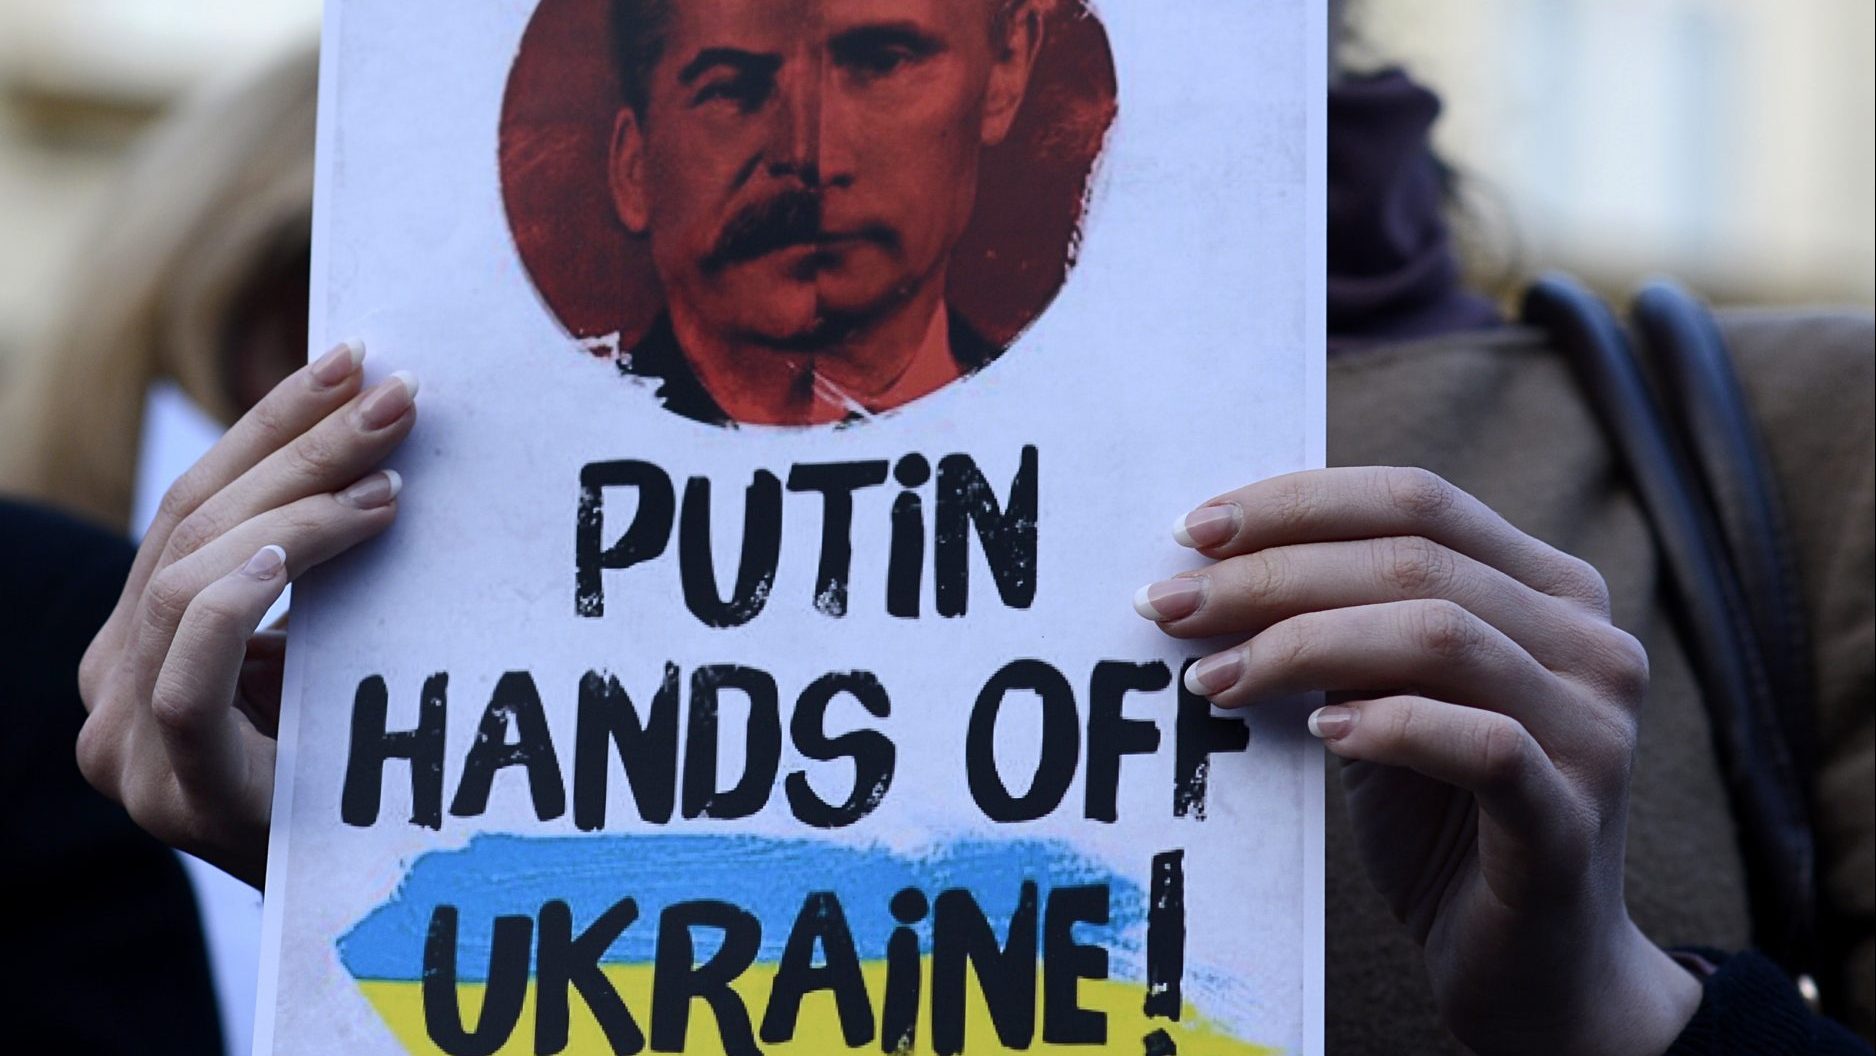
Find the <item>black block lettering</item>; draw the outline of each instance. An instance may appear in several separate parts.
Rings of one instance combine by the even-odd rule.
[[[828,891],[808,894],[792,929],[776,971],[761,1029],[761,1040],[777,1045],[793,1039],[803,998],[810,993],[824,989],[833,995],[845,1045],[853,1049],[872,1041],[875,1028],[873,1014],[855,944],[837,897]],[[817,948],[825,963],[815,966]]]
[[[1147,928],[1147,991],[1143,1012],[1148,1016],[1176,1020],[1180,1018],[1183,1004],[1182,989],[1186,927],[1184,903],[1183,851],[1176,850],[1155,855],[1151,868]]]
[[[622,764],[642,820],[656,824],[667,823],[673,815],[677,781],[679,671],[675,664],[666,663],[663,679],[650,705],[648,717],[642,720],[617,678],[589,670],[580,680],[574,768],[574,822],[581,831],[595,831],[605,825],[609,758],[615,754]]]
[[[847,826],[870,814],[883,799],[891,785],[897,754],[893,742],[879,730],[859,729],[830,739],[825,732],[825,718],[830,702],[841,694],[851,695],[873,716],[883,719],[890,715],[890,701],[878,678],[866,671],[825,674],[809,685],[799,697],[789,723],[795,749],[810,760],[823,761],[852,758],[855,772],[851,791],[841,804],[829,804],[815,792],[804,771],[793,772],[784,780],[787,797],[796,817],[807,825],[827,829]]]
[[[965,758],[967,783],[974,799],[987,818],[1004,823],[1036,820],[1052,812],[1060,804],[1073,780],[1080,750],[1080,723],[1071,686],[1060,672],[1039,659],[1014,660],[994,674],[979,693],[968,723]],[[1042,745],[1034,777],[1026,793],[1014,797],[998,772],[994,750],[997,721],[1008,694],[1014,690],[1034,690],[1042,708]]]
[[[1150,721],[1125,719],[1122,714],[1126,695],[1131,692],[1157,692],[1169,686],[1171,674],[1165,662],[1137,663],[1105,661],[1096,664],[1091,680],[1089,703],[1085,817],[1110,823],[1117,821],[1117,799],[1121,757],[1132,754],[1152,754],[1159,748],[1161,737],[1157,725]]]
[[[563,901],[550,901],[541,908],[537,972],[536,1054],[550,1054],[564,1051],[569,1041],[569,988],[577,989],[605,1035],[614,1053],[628,1056],[644,1049],[645,1037],[619,994],[599,965],[602,957],[623,931],[637,919],[636,901],[626,897],[605,911],[576,937],[572,931],[572,909]]]
[[[852,551],[853,492],[882,484],[887,480],[889,465],[885,460],[860,462],[796,465],[790,472],[786,485],[791,492],[817,491],[823,495],[822,538],[813,604],[817,610],[836,618],[846,615]]]
[[[603,570],[621,570],[659,556],[667,546],[675,514],[675,495],[671,479],[658,467],[647,462],[627,460],[587,464],[581,471],[581,494],[576,521],[576,573],[575,612],[580,617],[598,617],[604,614]],[[604,489],[615,487],[636,487],[638,494],[637,508],[630,526],[612,546],[602,548]]]
[[[1055,888],[1050,893],[1045,910],[1043,948],[1043,1040],[1048,1045],[1102,1045],[1107,1039],[1106,1014],[1079,1006],[1078,984],[1081,979],[1102,980],[1108,978],[1108,952],[1104,946],[1076,943],[1072,930],[1077,923],[1104,925],[1109,921],[1109,886],[1102,884]]]
[[[679,529],[680,575],[687,607],[703,624],[720,629],[746,624],[763,610],[774,581],[782,539],[781,481],[768,471],[757,471],[746,492],[741,552],[734,589],[728,601],[719,596],[711,543],[710,481],[704,477],[692,477],[686,485]]]
[[[1027,609],[1034,601],[1037,584],[1038,454],[1035,446],[1024,446],[1007,503],[999,504],[993,489],[969,455],[952,455],[939,460],[934,565],[937,612],[944,617],[964,616],[968,607],[969,538],[974,525],[1001,600],[1010,608]]]
[[[771,675],[757,669],[728,665],[711,665],[693,670],[683,777],[683,816],[688,819],[703,817],[734,819],[752,816],[768,802],[779,768],[782,740],[777,687]],[[718,789],[719,695],[724,688],[741,691],[750,703],[750,713],[743,739],[745,750],[744,771],[737,783],[729,790]]]
[[[491,1056],[508,1041],[520,1018],[527,991],[533,920],[524,916],[503,916],[494,920],[489,971],[476,1026],[471,1030],[463,1025],[458,991],[457,948],[459,911],[455,906],[439,905],[434,909],[425,942],[421,989],[425,1028],[429,1039],[450,1056]]]
[[[537,817],[544,822],[565,813],[565,785],[539,695],[532,677],[526,672],[511,671],[504,674],[498,681],[465,761],[464,771],[449,812],[461,818],[481,815],[486,809],[494,775],[502,769],[517,765],[525,768]],[[517,737],[511,743],[507,738],[511,727]]]
[[[1204,816],[1211,755],[1245,750],[1249,743],[1249,727],[1241,718],[1214,716],[1211,701],[1185,688],[1184,671],[1192,662],[1188,661],[1182,667],[1178,683],[1178,709],[1175,731],[1175,764],[1173,807],[1175,817],[1193,816],[1201,821]]]
[[[363,679],[356,690],[346,771],[342,787],[341,816],[343,823],[364,828],[377,822],[381,804],[383,767],[390,758],[409,759],[413,824],[439,830],[442,822],[443,760],[445,746],[447,673],[437,673],[425,680],[416,729],[394,733],[387,732],[388,693],[384,678],[375,675]]]
[[[974,969],[999,1041],[1007,1048],[1028,1049],[1035,1033],[1038,893],[1036,883],[1025,880],[1004,944],[1000,946],[990,924],[969,890],[944,890],[936,899],[933,939],[932,1023],[934,1048],[938,1056],[956,1056],[965,1049],[967,970]]]
[[[655,1052],[678,1053],[685,1052],[692,1000],[703,999],[713,1012],[724,1051],[731,1056],[760,1056],[746,1006],[729,985],[754,963],[760,947],[761,925],[753,915],[726,902],[701,900],[672,904],[661,914],[654,970],[651,1047]],[[722,943],[707,962],[697,965],[691,931],[695,927],[716,928],[723,933]]]

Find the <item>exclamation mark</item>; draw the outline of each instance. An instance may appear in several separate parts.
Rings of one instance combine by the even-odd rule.
[[[1148,1017],[1179,1021],[1183,1003],[1181,988],[1184,960],[1186,931],[1184,901],[1183,850],[1177,850],[1155,855],[1152,865],[1147,920],[1147,942],[1146,963],[1147,985],[1144,1013]],[[1144,1056],[1176,1056],[1177,1047],[1171,1035],[1162,1027],[1144,1037]]]

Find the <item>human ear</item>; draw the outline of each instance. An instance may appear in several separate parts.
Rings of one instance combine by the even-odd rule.
[[[985,98],[981,140],[985,146],[995,146],[1006,137],[1025,96],[1031,71],[1043,37],[1042,17],[1033,0],[992,0],[1009,4],[1000,21],[1000,39],[993,42],[992,63]]]
[[[609,182],[615,212],[628,231],[635,235],[642,235],[648,230],[650,208],[645,189],[645,166],[644,133],[637,115],[630,106],[620,108],[616,118],[609,154]]]

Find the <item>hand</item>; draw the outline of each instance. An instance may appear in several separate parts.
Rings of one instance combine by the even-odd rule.
[[[155,835],[259,887],[264,882],[285,635],[255,630],[291,578],[387,529],[396,515],[397,474],[372,470],[414,426],[415,379],[399,373],[361,394],[363,347],[348,343],[288,377],[266,396],[170,489],[143,541],[120,600],[80,662],[79,687],[89,714],[76,744],[79,767],[94,787],[123,803],[134,820]]]
[[[1626,912],[1622,880],[1629,781],[1648,664],[1639,642],[1611,624],[1607,586],[1591,566],[1520,532],[1476,499],[1423,470],[1364,468],[1312,471],[1274,478],[1217,498],[1183,519],[1177,535],[1217,563],[1141,590],[1135,606],[1174,637],[1251,636],[1246,642],[1189,667],[1187,685],[1226,708],[1309,691],[1326,691],[1332,702],[1311,715],[1308,726],[1340,757],[1351,820],[1370,877],[1423,948],[1442,1017],[1458,1038],[1479,1053],[1657,1054],[1666,1050],[1699,1006],[1700,985],[1639,933]]]

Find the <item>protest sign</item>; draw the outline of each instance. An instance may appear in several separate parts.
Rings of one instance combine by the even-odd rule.
[[[1173,542],[1166,523],[1221,490],[1322,462],[1324,15],[1318,0],[327,0],[311,329],[317,344],[362,337],[374,377],[401,368],[421,378],[420,423],[392,464],[406,482],[392,532],[297,586],[281,728],[257,1053],[1264,1053],[1321,1048],[1321,751],[1302,731],[1303,701],[1222,713],[1181,684],[1184,667],[1224,643],[1174,642],[1131,609],[1137,586],[1203,562]]]

